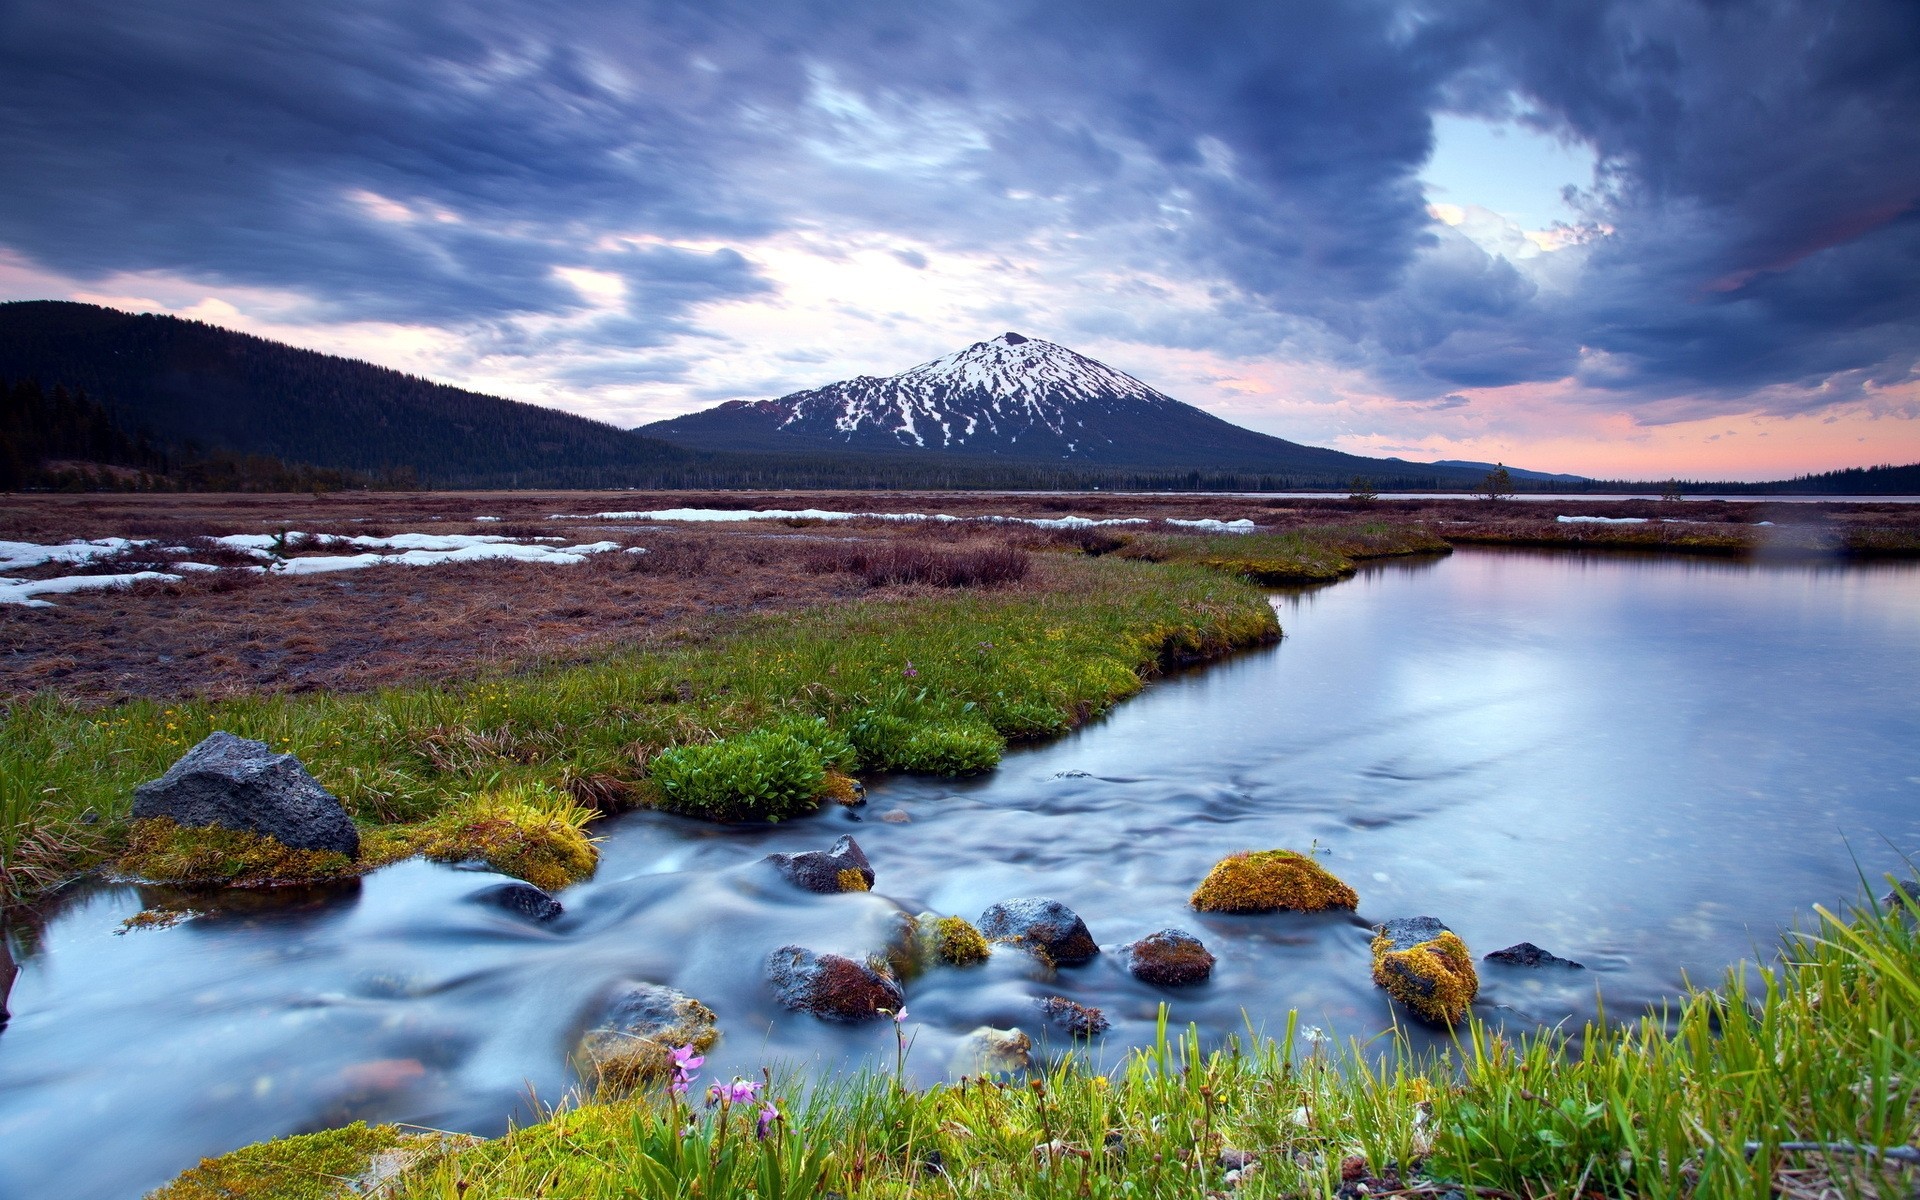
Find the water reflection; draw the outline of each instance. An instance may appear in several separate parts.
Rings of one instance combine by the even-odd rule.
[[[122,919],[164,896],[116,886],[76,894],[53,919],[14,988],[14,1023],[0,1038],[0,1195],[134,1196],[200,1157],[260,1138],[362,1118],[495,1132],[567,1091],[569,1048],[608,989],[626,978],[670,983],[711,1004],[725,1031],[708,1067],[723,1078],[780,1058],[827,1069],[892,1059],[889,1029],[832,1026],[778,1009],[759,978],[765,953],[788,942],[859,956],[877,948],[897,911],[968,914],[1011,896],[1052,895],[1078,910],[1107,949],[1176,924],[1197,933],[1220,958],[1211,983],[1175,992],[1136,982],[1111,954],[1054,973],[1012,954],[973,970],[932,972],[909,985],[916,1080],[940,1078],[979,1024],[1042,1032],[1033,1002],[1052,994],[1103,1007],[1114,1026],[1099,1054],[1148,1040],[1159,1003],[1215,1040],[1247,1026],[1281,1029],[1289,1010],[1338,1035],[1372,1036],[1393,1018],[1367,974],[1367,923],[1404,914],[1441,916],[1479,953],[1527,939],[1588,965],[1586,972],[1485,967],[1480,1012],[1494,1019],[1551,1022],[1590,1015],[1600,988],[1612,1013],[1632,1012],[1766,944],[1812,904],[1846,900],[1857,888],[1854,858],[1872,875],[1919,846],[1920,570],[1895,565],[1752,567],[1720,560],[1465,551],[1447,559],[1383,564],[1343,584],[1276,597],[1289,636],[1281,645],[1166,679],[1095,726],[1010,759],[985,779],[878,781],[868,807],[764,829],[725,829],[640,813],[609,823],[599,877],[566,895],[566,916],[533,926],[470,899],[496,878],[411,862],[337,891],[236,897],[175,928],[118,934]],[[1363,897],[1358,917],[1197,915],[1185,898],[1213,861],[1236,849],[1313,846]],[[852,831],[878,871],[875,893],[825,897],[795,893],[756,861],[770,851],[820,847]],[[112,1156],[85,1152],[111,1136]]]

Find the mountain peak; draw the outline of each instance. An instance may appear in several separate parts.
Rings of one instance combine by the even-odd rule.
[[[1010,346],[1023,344],[1030,340],[1016,332],[1008,331],[995,340]]]

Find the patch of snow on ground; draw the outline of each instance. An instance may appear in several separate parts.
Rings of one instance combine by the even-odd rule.
[[[22,569],[55,562],[77,564],[107,556],[133,546],[150,544],[124,538],[111,537],[85,541],[75,541],[57,545],[40,545],[32,543],[0,541],[0,570]]]
[[[179,581],[180,575],[151,571],[141,571],[132,573],[111,575],[71,576],[39,580],[14,580],[0,578],[0,604],[13,604],[31,607],[51,607],[50,602],[34,598],[44,594],[58,594],[123,587],[145,580]]]
[[[1240,533],[1250,533],[1256,530],[1256,524],[1248,519],[1240,519],[1232,521],[1222,521],[1215,519],[1188,519],[1167,518],[1166,523],[1171,525],[1219,532]]]
[[[506,543],[500,544],[471,544],[448,548],[421,548],[390,554],[300,556],[284,560],[273,568],[275,574],[302,575],[361,569],[386,565],[429,566],[452,562],[469,562],[491,560],[513,560],[554,565],[569,565],[583,562],[589,555],[621,549],[619,543],[610,540],[572,546],[558,547]]]
[[[1556,521],[1560,523],[1628,524],[1638,524],[1647,523],[1649,519],[1641,517],[1569,516],[1565,515],[1556,516]]]

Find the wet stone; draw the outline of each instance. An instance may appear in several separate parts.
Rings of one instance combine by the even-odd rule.
[[[546,922],[557,918],[564,913],[564,906],[547,892],[531,884],[515,881],[482,889],[471,896],[471,900],[535,922]]]
[[[977,924],[979,931],[992,941],[1019,944],[1041,952],[1054,963],[1065,965],[1084,963],[1098,955],[1099,950],[1083,920],[1067,906],[1056,900],[1045,898],[1018,898],[993,905],[984,912]]]
[[[1081,1005],[1063,997],[1053,996],[1037,1000],[1038,1006],[1049,1021],[1073,1037],[1090,1038],[1106,1032],[1110,1027],[1110,1023],[1100,1008]]]
[[[1019,1029],[1001,1029],[981,1025],[969,1033],[951,1058],[948,1073],[952,1077],[967,1076],[976,1077],[1024,1071],[1030,1067],[1032,1043],[1028,1035]]]
[[[850,835],[842,835],[828,850],[770,854],[764,859],[791,882],[805,890],[826,894],[871,890],[876,876],[866,856]]]
[[[183,827],[214,826],[269,837],[290,848],[358,855],[360,843],[358,831],[342,804],[313,778],[293,754],[275,754],[267,744],[217,730],[176,761],[161,778],[136,787],[132,816],[136,818],[166,818]]]
[[[715,1015],[706,1005],[679,991],[656,983],[636,982],[622,985],[611,994],[593,1025],[582,1037],[578,1052],[585,1066],[605,1084],[628,1089],[666,1076],[672,1067],[671,1050],[687,1046],[704,1052],[718,1037]]]
[[[1569,969],[1584,969],[1583,964],[1557,956],[1530,942],[1523,942],[1486,954],[1482,960],[1512,966],[1535,968],[1557,966]]]
[[[904,1004],[904,995],[897,981],[870,966],[835,954],[822,954],[790,944],[773,951],[766,960],[766,974],[780,1003],[792,1010],[807,1012],[826,1020],[853,1023],[869,1020],[899,1010]]]
[[[1209,978],[1216,961],[1215,957],[1197,937],[1182,929],[1172,928],[1153,933],[1127,946],[1124,952],[1129,971],[1141,981],[1160,986],[1187,986],[1202,982]]]
[[[1433,940],[1450,931],[1441,921],[1428,915],[1390,920],[1377,927],[1378,934],[1390,940],[1389,950],[1395,952],[1404,951]]]

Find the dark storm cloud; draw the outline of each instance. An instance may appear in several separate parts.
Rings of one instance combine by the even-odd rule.
[[[302,293],[323,319],[406,319],[491,332],[493,352],[515,352],[514,318],[579,310],[586,301],[556,268],[609,272],[626,282],[627,310],[576,335],[592,346],[651,345],[697,328],[700,305],[765,291],[752,245],[784,229],[899,235],[938,251],[986,252],[1068,232],[1105,265],[1202,287],[1212,307],[1153,317],[1093,295],[1073,302],[1076,327],[1237,355],[1287,347],[1362,369],[1408,399],[1572,374],[1635,403],[1686,395],[1708,411],[1775,384],[1780,408],[1813,407],[1913,376],[1920,317],[1920,7],[1909,3],[1378,3],[1350,0],[1307,5],[980,0],[938,7],[881,2],[681,4],[459,0],[411,5],[20,0],[0,12],[0,244],[72,277],[144,269]],[[1440,110],[1522,121],[1595,148],[1604,172],[1584,201],[1598,236],[1552,285],[1429,220],[1419,179]]]

